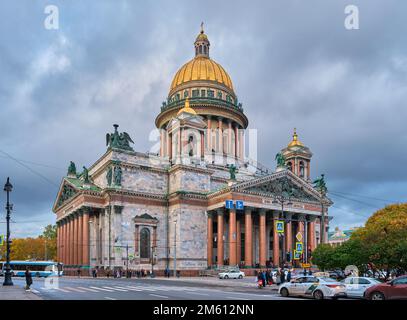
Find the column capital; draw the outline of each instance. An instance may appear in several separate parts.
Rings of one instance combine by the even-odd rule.
[[[306,215],[304,214],[299,214],[298,216],[298,220],[302,222],[306,220]]]
[[[316,221],[317,217],[317,216],[312,215],[308,215],[308,220],[309,222],[313,222]]]
[[[274,211],[273,212],[273,219],[279,219],[280,216],[280,212]]]
[[[222,208],[218,208],[216,211],[218,216],[223,216],[224,214],[224,209]]]
[[[284,215],[285,219],[287,220],[291,220],[293,216],[293,213],[289,212],[286,212]]]
[[[246,215],[251,215],[252,213],[252,209],[250,208],[245,208],[245,210],[244,211]]]
[[[213,218],[214,214],[211,212],[207,212],[207,218]]]
[[[261,216],[265,216],[267,211],[266,209],[260,209],[259,212],[260,217]]]

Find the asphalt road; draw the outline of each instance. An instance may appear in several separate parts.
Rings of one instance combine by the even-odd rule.
[[[84,278],[63,277],[59,278],[53,278],[54,282],[50,284],[51,278],[33,278],[32,292],[44,299],[55,300],[167,300],[289,300],[298,298],[283,298],[274,291],[269,288],[259,289],[253,283],[253,288],[235,287],[228,287],[213,285],[204,285],[201,283],[189,283],[182,281],[170,281],[163,279],[131,279],[121,278],[117,279],[97,278]],[[13,278],[14,285],[24,286],[26,281],[22,278]]]

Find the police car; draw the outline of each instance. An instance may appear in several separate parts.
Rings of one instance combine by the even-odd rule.
[[[347,296],[346,291],[346,286],[332,279],[327,277],[305,276],[301,276],[294,279],[279,286],[279,293],[284,297],[293,296],[297,296],[312,297],[315,299],[320,300],[325,298],[329,298],[336,299],[340,297],[344,298]]]

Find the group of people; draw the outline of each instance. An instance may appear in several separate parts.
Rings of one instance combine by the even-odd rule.
[[[273,275],[273,271],[268,270],[262,270],[258,271],[257,276],[257,281],[259,285],[259,286],[266,287],[266,285],[270,285],[274,284],[279,285],[287,281],[287,282],[291,281],[292,273],[291,275],[291,270],[286,270],[279,268]]]
[[[112,277],[115,278],[120,278],[124,277],[129,278],[135,277],[140,278],[150,276],[152,275],[150,271],[151,270],[140,269],[142,270],[127,270],[119,269],[119,268],[111,270],[107,267],[102,274],[103,276],[103,274],[108,278]],[[93,270],[92,268],[92,276],[97,279],[99,273],[98,268],[94,268]],[[78,276],[80,275],[80,271],[78,268]]]

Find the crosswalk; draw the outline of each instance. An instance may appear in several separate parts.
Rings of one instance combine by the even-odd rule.
[[[154,286],[148,285],[102,285],[98,286],[94,285],[88,286],[73,286],[49,287],[43,287],[37,288],[40,290],[32,289],[33,293],[50,292],[55,292],[59,291],[65,293],[81,293],[122,292],[147,292],[151,293],[154,292],[158,292],[179,291],[186,292],[198,295],[208,295],[204,293],[199,293],[195,292],[203,289],[195,288],[179,286],[162,286],[158,285]]]

